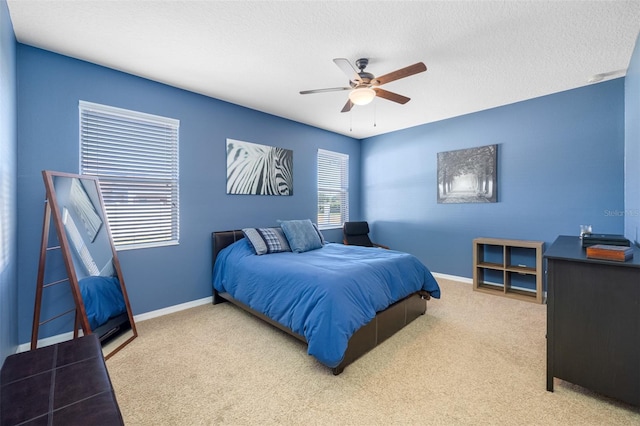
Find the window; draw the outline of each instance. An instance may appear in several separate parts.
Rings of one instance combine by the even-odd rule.
[[[349,159],[349,155],[318,149],[318,225],[322,229],[341,227],[345,221],[349,221],[349,171],[348,167]]]
[[[120,249],[160,246],[178,244],[179,238],[178,157],[178,139],[179,121],[172,119],[80,101],[80,173],[98,177],[105,206],[115,246]]]

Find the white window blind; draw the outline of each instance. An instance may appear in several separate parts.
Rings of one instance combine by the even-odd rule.
[[[318,225],[320,229],[334,228],[342,226],[344,222],[349,220],[349,156],[345,154],[319,149],[318,154]]]
[[[178,149],[179,120],[80,101],[80,173],[98,177],[115,246],[119,248],[135,248],[177,244],[179,240],[179,172]]]

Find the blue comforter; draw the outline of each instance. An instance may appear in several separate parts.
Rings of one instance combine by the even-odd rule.
[[[108,321],[109,319],[126,312],[126,308],[119,280],[117,277],[89,276],[79,280],[79,286],[87,317],[91,330],[94,330]]]
[[[301,253],[286,252],[257,256],[244,237],[219,252],[214,268],[213,285],[218,292],[227,292],[234,298],[275,320],[306,338],[308,345],[308,353],[332,369],[339,365],[344,356],[348,341],[355,331],[372,320],[379,311],[383,310],[393,303],[419,290],[425,290],[434,298],[440,298],[439,286],[429,271],[415,256],[397,251],[329,243],[319,249]]]

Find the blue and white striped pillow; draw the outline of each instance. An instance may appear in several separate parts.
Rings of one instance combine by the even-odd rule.
[[[246,228],[242,229],[245,236],[249,241],[257,255],[269,254],[281,252],[292,251],[283,230],[279,227],[275,227],[273,228]]]

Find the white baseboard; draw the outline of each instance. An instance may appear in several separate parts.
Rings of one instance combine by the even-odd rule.
[[[65,341],[73,339],[73,333],[72,331],[64,333],[49,337],[38,340],[37,348],[51,345]],[[24,343],[19,345],[17,349],[17,353],[29,351],[31,346],[30,342]],[[79,333],[82,335],[82,332]]]
[[[163,316],[202,305],[212,303],[212,296],[204,298],[148,312],[134,316],[134,321],[139,322]],[[37,340],[38,342],[38,347],[47,346],[69,340],[73,338],[73,332],[69,332]],[[436,278],[448,279],[469,284],[474,283],[471,278],[433,272],[432,275]],[[18,346],[18,352],[28,351],[30,348],[30,343],[23,343]]]
[[[440,278],[447,279],[455,281],[457,281],[469,284],[473,284],[473,280],[471,278],[463,277],[452,275],[440,273],[432,272],[432,275],[436,278]]]
[[[133,316],[136,323],[177,312],[209,303],[212,303],[212,296],[204,298],[164,308]],[[68,332],[37,340],[39,341],[37,347],[42,347],[51,345],[70,340],[73,338],[73,331]],[[30,350],[30,342],[18,345],[17,352],[24,352]],[[81,330],[79,335],[82,335]]]
[[[473,279],[469,278],[445,274],[432,272],[432,275],[436,278],[442,278],[469,284],[473,285]],[[537,290],[518,286],[512,286],[512,288],[518,290],[528,292],[535,294]],[[543,301],[547,301],[547,292],[543,291],[542,295]],[[492,283],[499,286],[503,284],[497,283]]]
[[[209,303],[212,303],[212,296],[204,298],[160,309],[137,315],[134,316],[134,321],[139,322],[158,317],[166,315],[202,305]]]

